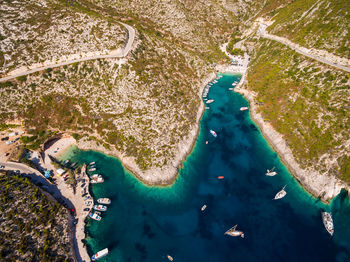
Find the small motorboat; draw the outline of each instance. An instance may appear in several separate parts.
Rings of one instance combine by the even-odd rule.
[[[169,261],[173,261],[173,258],[169,255],[167,255],[167,257]]]
[[[224,179],[224,176],[218,176],[218,179]]]
[[[206,104],[209,104],[214,102],[214,100],[212,99],[210,99],[206,101]]]
[[[90,162],[89,165],[94,165],[96,163],[94,162]]]
[[[217,133],[213,130],[210,130],[210,133],[215,137],[217,137]]]
[[[96,168],[91,168],[87,170],[90,172],[95,171],[96,171]]]
[[[208,144],[208,141],[206,141],[206,144]]]
[[[271,170],[267,169],[267,171],[265,175],[269,176],[273,176],[277,175],[277,172],[273,170],[276,168],[274,166]]]
[[[275,195],[274,200],[280,199],[284,197],[287,193],[285,190],[286,185],[281,189],[283,190],[281,190]]]
[[[205,210],[207,206],[205,205],[204,204],[201,208],[201,211],[204,211]]]
[[[234,237],[239,236],[243,238],[244,238],[244,233],[242,231],[236,230],[237,225],[235,225],[235,226],[231,228],[223,234],[227,235],[232,236]]]
[[[242,107],[241,106],[240,111],[245,111],[249,109],[248,107]]]

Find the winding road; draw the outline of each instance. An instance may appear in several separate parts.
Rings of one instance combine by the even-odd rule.
[[[127,36],[126,40],[127,42],[123,48],[122,50],[113,50],[109,52],[111,53],[104,55],[95,55],[77,59],[69,60],[62,62],[45,65],[32,68],[25,71],[11,74],[11,72],[9,72],[8,76],[2,77],[4,78],[0,78],[0,82],[4,82],[22,76],[45,70],[49,68],[55,68],[66,65],[73,64],[73,63],[86,61],[99,59],[110,58],[121,58],[126,57],[129,52],[130,51],[134,41],[135,37],[135,30],[133,27],[123,23],[120,23],[127,28]]]
[[[300,46],[296,44],[285,38],[270,34],[266,32],[266,29],[267,25],[261,23],[258,31],[258,35],[262,36],[261,37],[276,41],[287,46],[297,52],[303,55],[318,61],[320,62],[345,71],[350,73],[350,67],[345,66],[337,63],[333,61],[328,60],[324,58],[310,53],[309,49]]]

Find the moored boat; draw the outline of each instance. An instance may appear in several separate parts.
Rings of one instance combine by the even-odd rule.
[[[94,205],[93,208],[94,209],[98,211],[106,211],[107,210],[107,206],[102,205],[98,204],[100,205]]]
[[[265,175],[269,176],[273,176],[277,175],[277,172],[273,170],[276,168],[274,166],[271,170],[267,169],[267,171]]]
[[[97,202],[100,204],[110,204],[111,202],[112,201],[108,198],[101,198],[97,199]]]
[[[167,257],[169,261],[173,261],[173,257],[172,257],[169,255],[167,255]]]
[[[201,211],[204,211],[205,210],[207,206],[205,205],[204,204],[201,208]]]
[[[274,200],[280,199],[284,197],[287,193],[285,190],[286,185],[281,189],[283,190],[281,190],[275,195]]]
[[[240,111],[245,111],[249,109],[248,107],[242,107],[241,106]]]
[[[334,232],[334,227],[333,220],[330,213],[328,212],[322,212],[322,220],[325,227],[328,232],[332,237]]]
[[[215,137],[217,137],[217,133],[213,130],[210,130],[210,133]]]
[[[212,99],[210,99],[205,102],[208,104],[213,103],[215,101]]]
[[[236,230],[237,225],[235,225],[235,226],[231,228],[223,234],[235,237],[238,236],[242,236],[240,237],[244,238],[244,233],[242,231]]]
[[[93,184],[100,183],[102,183],[104,182],[104,180],[101,175],[98,175],[98,177],[91,177],[93,178],[89,181]]]
[[[101,218],[98,214],[91,212],[89,213],[89,217],[95,220],[100,221],[101,219]]]
[[[91,171],[96,171],[96,168],[89,168],[88,171],[93,172]]]
[[[224,176],[218,176],[218,179],[224,179]]]
[[[94,165],[96,163],[94,162],[90,162],[89,165]]]
[[[106,248],[102,250],[93,255],[91,258],[92,261],[95,261],[107,255],[108,255],[108,248]]]

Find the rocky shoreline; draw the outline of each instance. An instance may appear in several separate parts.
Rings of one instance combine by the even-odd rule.
[[[282,135],[273,128],[270,123],[266,122],[261,114],[257,112],[257,107],[255,103],[255,93],[244,88],[244,81],[245,77],[243,76],[240,83],[234,90],[234,91],[243,95],[250,103],[250,115],[252,120],[256,123],[264,137],[278,154],[283,162],[291,173],[308,192],[325,202],[329,202],[333,198],[340,193],[341,189],[344,188],[349,191],[350,188],[341,180],[333,176],[320,173],[312,169],[302,169],[295,159],[291,150],[284,139]]]
[[[168,186],[174,183],[178,174],[178,169],[182,163],[192,151],[199,133],[200,127],[200,121],[204,112],[205,106],[202,97],[203,90],[207,84],[216,78],[216,74],[214,72],[207,75],[202,82],[198,94],[200,98],[200,106],[197,112],[196,118],[196,122],[193,126],[192,130],[190,130],[189,134],[178,146],[178,150],[174,159],[172,159],[171,163],[161,168],[153,168],[143,171],[139,168],[133,158],[123,156],[118,150],[109,150],[93,141],[82,139],[77,142],[78,148],[84,150],[93,150],[117,157],[122,163],[123,167],[128,170],[143,183],[150,186]]]

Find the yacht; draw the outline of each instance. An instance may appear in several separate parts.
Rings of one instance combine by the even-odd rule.
[[[215,137],[217,137],[217,133],[213,130],[210,130],[210,133]]]
[[[98,211],[106,211],[107,210],[107,206],[101,205],[94,205],[93,208],[94,209]]]
[[[92,261],[96,261],[101,258],[107,255],[108,253],[108,248],[106,248],[102,250],[93,255],[91,258]]]
[[[91,212],[89,213],[89,217],[95,220],[100,221],[101,219],[101,218],[98,214]]]
[[[236,230],[237,225],[235,225],[235,226],[231,228],[227,231],[226,230],[225,235],[233,236],[234,237],[239,236],[243,238],[244,238],[244,233],[242,231]]]
[[[328,232],[332,237],[334,232],[334,227],[333,220],[330,213],[328,212],[322,212],[322,220],[325,227]]]
[[[100,204],[110,204],[111,202],[112,201],[108,198],[101,198],[97,199],[97,202]]]
[[[286,185],[281,189],[283,190],[281,190],[275,195],[274,200],[281,199],[282,198],[287,194],[285,190]]]
[[[248,107],[242,107],[241,106],[240,111],[245,111],[249,109]]]

